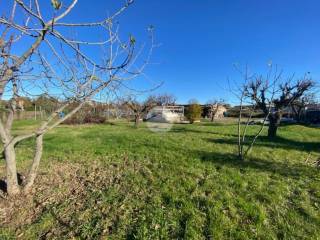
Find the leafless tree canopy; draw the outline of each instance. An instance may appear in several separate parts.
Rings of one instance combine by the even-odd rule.
[[[219,99],[221,100],[212,100],[207,103],[207,105],[209,108],[209,114],[211,122],[213,122],[214,121],[217,114],[220,108],[224,106],[225,102],[223,99]]]
[[[295,119],[299,122],[303,120],[303,114],[306,108],[309,104],[315,104],[317,103],[316,98],[314,93],[310,93],[302,96],[291,103],[292,113],[293,111]]]
[[[277,67],[273,68],[271,65],[266,76],[253,74],[250,74],[247,66],[244,72],[236,68],[240,73],[243,78],[243,85],[239,87],[235,90],[231,89],[234,94],[240,101],[240,111],[238,119],[238,152],[239,158],[243,160],[250,151],[263,130],[268,120],[269,123],[268,132],[268,138],[275,138],[284,110],[296,102],[304,98],[310,89],[314,86],[314,82],[308,74],[301,78],[295,81],[293,76],[284,80],[282,71],[278,71]],[[264,118],[259,129],[249,141],[247,138],[247,131],[252,119],[253,115],[256,110],[261,110],[264,114]],[[249,115],[244,123],[243,121],[243,115],[244,105],[248,105]]]
[[[171,94],[163,93],[165,94],[160,94],[156,96],[153,97],[157,103],[157,105],[162,106],[171,106],[175,105],[177,100],[175,96]]]
[[[275,81],[277,81],[273,83],[273,88],[271,91],[270,81],[268,78],[264,78],[261,76],[257,77],[251,81],[245,86],[246,90],[246,96],[253,100],[255,106],[263,111],[266,117],[268,114],[269,125],[268,136],[272,138],[276,136],[277,129],[280,124],[284,109],[292,105],[296,101],[302,97],[309,90],[314,86],[314,82],[307,75],[293,83],[292,84],[293,78],[290,78],[284,81],[281,80],[281,73],[275,77]],[[270,110],[270,106],[272,107]]]
[[[81,107],[99,92],[104,91],[113,91],[135,77],[141,74],[148,63],[154,47],[152,26],[148,28],[150,44],[137,47],[135,36],[129,36],[123,41],[119,35],[120,27],[116,20],[134,1],[128,1],[123,3],[119,10],[104,19],[93,22],[83,22],[81,18],[75,22],[64,21],[66,17],[75,10],[79,0],[60,1],[52,0],[50,7],[49,1],[27,0],[16,0],[1,4],[0,31],[0,98],[8,99],[10,103],[9,112],[5,120],[0,119],[0,132],[6,164],[7,177],[6,178],[8,195],[20,193],[17,178],[15,148],[16,144],[28,138],[36,137],[35,155],[28,176],[23,184],[25,192],[29,191],[35,179],[42,153],[43,135],[78,111]],[[36,96],[44,93],[48,95],[58,95],[60,99],[59,107],[43,122],[35,132],[18,136],[12,135],[12,125],[17,108],[18,98],[24,96]],[[59,113],[71,106],[76,106],[62,118],[58,117]],[[86,41],[87,32],[95,32],[98,36],[92,36]]]
[[[140,102],[136,99],[132,97],[128,97],[128,98],[123,100],[123,104],[129,108],[133,114],[134,115],[135,127],[138,127],[141,119],[144,115],[148,114],[153,107],[157,106],[157,99],[153,96],[149,96],[145,101],[141,102]]]

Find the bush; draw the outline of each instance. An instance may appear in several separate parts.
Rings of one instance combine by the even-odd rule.
[[[82,113],[75,114],[62,123],[71,125],[76,124],[100,124],[105,123],[106,119],[107,118],[96,113],[88,112]]]
[[[227,110],[226,115],[228,117],[232,117],[237,118],[239,117],[240,109],[239,107],[234,107]],[[253,118],[263,118],[265,116],[263,112],[260,110],[255,110],[253,114],[252,115]],[[251,110],[246,107],[244,107],[242,111],[242,117],[250,117],[251,113]]]
[[[191,122],[189,123],[194,123],[195,121],[200,120],[201,116],[202,109],[200,105],[196,103],[192,103],[194,104],[190,104],[187,109],[186,114],[187,119]]]
[[[84,123],[90,123],[101,124],[105,122],[106,121],[106,117],[104,117],[100,115],[86,115],[84,118]]]

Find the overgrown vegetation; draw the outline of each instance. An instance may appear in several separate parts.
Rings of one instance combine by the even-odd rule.
[[[0,239],[35,239],[44,238],[69,239],[73,237],[81,239],[98,239],[102,238],[115,239],[317,239],[320,233],[320,171],[313,163],[319,156],[319,143],[320,129],[296,125],[279,127],[277,138],[272,142],[268,141],[266,129],[257,141],[252,153],[243,161],[237,160],[237,127],[236,123],[201,123],[190,125],[175,125],[169,133],[151,133],[142,122],[140,129],[135,129],[128,123],[116,122],[112,124],[95,125],[61,126],[45,136],[44,154],[40,172],[35,184],[35,194],[26,199],[21,199],[14,205],[4,200],[0,200]],[[32,151],[32,139],[18,145],[18,166],[26,171]],[[22,133],[35,127],[34,122],[21,121],[14,124],[14,133]],[[252,136],[260,126],[252,126],[248,131],[247,137]],[[4,176],[4,165],[2,161],[1,175]]]
[[[63,122],[65,124],[92,124],[90,123],[96,124],[103,123],[107,121],[106,114],[107,106],[102,105],[92,106],[88,104],[85,106],[77,112]],[[64,114],[64,113],[65,112],[61,113]]]
[[[192,103],[187,107],[186,111],[186,115],[187,119],[191,122],[189,123],[194,123],[195,121],[199,121],[201,117],[202,109],[200,104],[196,103]]]

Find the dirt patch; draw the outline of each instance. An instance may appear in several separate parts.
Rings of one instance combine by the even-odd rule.
[[[128,162],[125,158],[122,163],[110,164],[103,166],[97,162],[89,165],[58,163],[52,164],[47,171],[41,171],[36,180],[32,194],[14,199],[0,199],[0,225],[15,232],[17,237],[23,239],[25,229],[29,226],[38,222],[41,218],[49,213],[54,222],[47,231],[42,229],[38,237],[47,238],[60,236],[69,237],[79,236],[83,234],[80,225],[86,222],[91,224],[90,220],[96,212],[99,218],[104,219],[104,224],[98,232],[99,235],[112,231],[114,219],[111,215],[116,216],[123,215],[120,211],[129,212],[124,207],[127,197],[138,194],[131,190],[124,179],[129,174],[134,174],[148,171],[141,170],[141,166],[134,162]],[[104,198],[103,191],[107,192],[109,187],[115,190],[118,199],[109,204]]]
[[[84,186],[82,179],[79,175],[81,166],[77,165],[71,165],[58,163],[49,167],[50,171],[40,172],[38,176],[31,194],[19,196],[13,199],[9,199],[5,197],[0,200],[0,225],[11,227],[19,227],[26,224],[29,224],[41,214],[47,205],[55,204],[60,202],[71,196],[77,196],[82,194]]]

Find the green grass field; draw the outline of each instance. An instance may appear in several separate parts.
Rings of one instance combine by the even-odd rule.
[[[320,239],[320,170],[311,164],[320,154],[320,129],[296,125],[280,127],[279,136],[274,143],[269,142],[263,134],[246,161],[242,162],[236,159],[236,125],[231,123],[201,123],[190,125],[176,125],[167,133],[152,133],[143,123],[138,130],[123,121],[112,124],[79,126],[61,126],[46,135],[44,153],[39,175],[37,179],[34,197],[24,200],[1,220],[0,239],[7,239],[102,239],[275,239]],[[25,170],[32,156],[33,140],[21,143],[18,147],[18,160],[20,169]],[[23,132],[33,127],[33,122],[20,122],[15,125],[15,131]],[[252,126],[250,132],[256,131],[258,127]],[[4,177],[3,162],[0,171]]]

